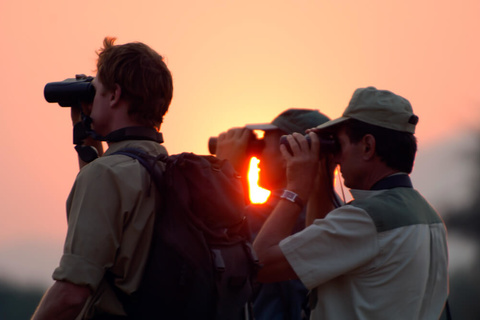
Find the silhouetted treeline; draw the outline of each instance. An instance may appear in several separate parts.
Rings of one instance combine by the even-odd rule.
[[[453,319],[470,320],[480,320],[480,244],[480,153],[480,132],[477,136],[478,143],[475,152],[475,167],[472,173],[475,182],[473,196],[468,203],[459,209],[445,214],[445,222],[450,234],[460,234],[477,244],[473,264],[459,271],[450,274],[450,295],[449,302]],[[454,164],[458,166],[463,164]]]
[[[30,319],[44,292],[45,291],[41,289],[27,288],[16,286],[5,281],[0,280],[0,320],[23,320]]]

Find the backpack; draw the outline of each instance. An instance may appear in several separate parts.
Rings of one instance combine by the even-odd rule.
[[[161,201],[157,210],[150,252],[139,289],[129,297],[124,293],[118,294],[129,317],[133,319],[250,319],[251,315],[250,301],[253,291],[254,282],[259,263],[250,242],[250,233],[244,212],[245,206],[242,183],[230,164],[213,156],[200,156],[189,152],[170,156],[162,155],[154,157],[139,149],[124,149],[113,153],[129,156],[139,161],[149,172],[160,193]],[[158,165],[160,160],[164,165]]]

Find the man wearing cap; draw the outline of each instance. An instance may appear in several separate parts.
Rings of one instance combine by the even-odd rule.
[[[265,204],[259,205],[250,204],[247,208],[247,216],[254,237],[270,214],[281,197],[288,196],[283,193],[286,183],[286,171],[285,162],[280,151],[279,144],[281,136],[296,132],[304,135],[307,129],[317,126],[330,120],[326,116],[316,110],[306,109],[288,109],[277,116],[271,123],[247,125],[243,128],[233,128],[219,135],[216,150],[217,157],[229,160],[246,181],[249,158],[251,154],[247,151],[253,130],[264,130],[263,147],[253,155],[259,158],[259,179],[258,184],[262,187],[272,191],[271,195]],[[254,302],[254,315],[256,320],[287,319],[294,320],[307,319],[309,312],[307,295],[308,291],[299,280],[289,280],[260,286]],[[292,232],[297,232],[305,228],[305,215],[306,207],[302,209],[295,222]]]
[[[301,199],[309,199],[307,218],[313,219],[313,223],[300,232],[290,235],[292,228],[301,210],[295,203],[284,199],[279,202],[257,236],[254,246],[263,268],[259,271],[259,280],[265,282],[299,278],[311,292],[311,319],[439,319],[448,294],[448,258],[445,226],[438,214],[412,186],[409,176],[412,170],[417,145],[414,133],[418,119],[407,100],[389,91],[369,87],[356,90],[342,117],[325,123],[310,132],[311,148],[303,135],[294,134],[287,137],[292,154],[282,145],[281,151],[287,163],[287,190]],[[340,166],[345,185],[350,188],[354,201],[331,211],[325,216],[317,209],[322,207],[319,194],[312,190],[311,176],[317,171],[318,155],[321,151],[317,134],[327,132],[335,134],[341,149],[335,156],[335,160]]]

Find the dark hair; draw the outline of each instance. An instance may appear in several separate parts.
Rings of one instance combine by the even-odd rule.
[[[121,45],[114,45],[115,38],[105,37],[103,44],[105,46],[98,51],[97,72],[97,76],[107,90],[114,90],[116,83],[121,87],[122,93],[121,98],[130,102],[129,114],[135,118],[138,122],[144,125],[159,128],[163,120],[163,116],[168,110],[173,94],[173,83],[171,74],[164,61],[162,56],[146,45],[139,42],[134,42]]]
[[[365,135],[370,134],[375,138],[376,146],[376,153],[390,168],[398,170],[402,172],[411,173],[413,167],[415,156],[417,149],[417,141],[415,136],[411,133],[398,131],[373,125],[354,119],[350,118],[343,123],[342,127],[344,128],[347,135],[352,143],[358,143]]]

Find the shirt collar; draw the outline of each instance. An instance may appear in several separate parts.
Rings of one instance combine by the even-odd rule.
[[[350,189],[350,193],[355,200],[365,199],[382,193],[389,189],[400,187],[404,187],[411,188],[413,187],[409,176],[405,173],[396,173],[382,179],[375,183],[370,190]]]

